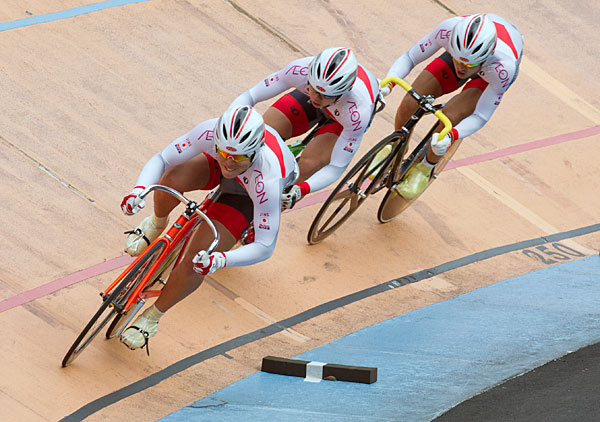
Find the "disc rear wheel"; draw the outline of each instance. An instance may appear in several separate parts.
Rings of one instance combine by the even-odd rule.
[[[456,140],[451,146],[445,155],[442,157],[433,170],[432,175],[425,190],[415,197],[410,199],[405,198],[398,194],[395,189],[389,189],[386,193],[382,201],[378,210],[378,220],[382,223],[386,223],[390,221],[407,209],[418,198],[437,177],[441,172],[454,154],[461,142],[461,140]],[[424,151],[422,154],[418,155],[411,165],[405,169],[399,179],[403,178],[411,167],[421,161],[425,153]]]

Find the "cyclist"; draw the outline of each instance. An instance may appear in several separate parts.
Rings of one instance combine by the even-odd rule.
[[[350,162],[371,122],[379,95],[379,81],[366,69],[358,63],[352,49],[339,47],[326,49],[313,57],[306,57],[292,61],[282,69],[270,75],[234,100],[232,105],[255,104],[278,95],[293,88],[293,90],[280,98],[265,111],[264,116],[265,122],[276,130],[285,140],[301,135],[324,119],[324,124],[304,150],[299,161],[300,175],[296,184],[282,196],[282,204],[284,208],[291,208],[301,198],[308,194],[324,188],[337,180],[342,174]]]
[[[231,107],[218,119],[212,119],[199,124],[188,133],[178,138],[148,161],[138,178],[135,188],[122,200],[121,207],[125,215],[134,215],[146,204],[138,197],[146,186],[157,183],[171,187],[183,193],[199,189],[210,190],[220,184],[221,193],[205,212],[214,222],[220,234],[220,242],[216,251],[208,255],[205,250],[214,238],[211,229],[205,224],[201,224],[191,238],[189,247],[182,261],[172,272],[158,299],[123,332],[121,339],[132,350],[147,345],[148,339],[156,334],[159,319],[165,312],[200,286],[205,276],[221,268],[250,265],[268,259],[273,253],[279,228],[281,209],[281,194],[284,188],[293,184],[298,172],[295,158],[276,131],[264,124],[262,116],[250,106]],[[154,214],[143,219],[137,229],[126,239],[126,250],[131,256],[139,255],[166,227],[169,214],[180,201],[165,192],[154,191]],[[253,242],[230,251],[253,220],[261,223],[254,226],[255,238]]]
[[[438,140],[439,133],[434,134],[430,142],[430,147],[424,160],[411,169],[404,181],[397,186],[398,193],[407,198],[413,198],[424,190],[429,180],[433,167],[447,151],[453,141],[467,137],[482,128],[490,118],[500,103],[504,94],[516,79],[522,57],[523,37],[513,24],[494,14],[477,14],[468,16],[449,18],[440,23],[434,30],[396,60],[387,75],[405,78],[414,66],[430,57],[441,48],[447,50],[430,63],[417,77],[412,85],[418,93],[437,97],[454,91],[464,85],[463,90],[449,100],[442,111],[452,121],[454,128],[443,139]],[[400,129],[415,111],[417,107],[416,101],[408,94],[402,100],[395,117],[395,130]]]

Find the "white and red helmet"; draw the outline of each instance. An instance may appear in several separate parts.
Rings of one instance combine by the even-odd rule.
[[[240,154],[251,155],[258,151],[264,145],[265,133],[265,127],[263,117],[252,107],[247,105],[239,107],[231,107],[218,119],[214,131],[214,137],[215,143],[218,148],[231,154],[238,155]]]
[[[485,62],[493,53],[495,49],[497,37],[495,24],[487,14],[477,14],[464,17],[456,24],[451,33],[449,50],[451,55],[456,59],[461,62],[474,65]]]
[[[339,96],[351,90],[357,75],[358,67],[358,63],[352,50],[348,48],[337,47],[325,49],[313,58],[309,65],[308,76],[308,82],[314,89],[324,95],[331,97]]]

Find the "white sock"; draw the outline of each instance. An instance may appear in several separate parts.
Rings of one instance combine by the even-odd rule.
[[[168,215],[167,217],[158,217],[155,215],[152,216],[152,221],[153,225],[157,228],[165,227],[167,223],[168,219]]]
[[[422,162],[423,162],[424,165],[428,167],[434,167],[438,164],[436,163],[433,164],[431,163],[427,160],[427,157],[425,157]]]
[[[166,312],[162,312],[153,304],[152,306],[145,311],[144,310],[144,315],[149,319],[156,321],[158,321],[165,313]]]

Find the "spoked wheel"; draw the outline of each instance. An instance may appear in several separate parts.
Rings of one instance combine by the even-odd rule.
[[[181,242],[179,247],[171,251],[169,255],[154,274],[142,291],[142,293],[149,290],[159,290],[164,286],[185,242]],[[144,258],[147,264],[141,267],[133,277],[127,289],[128,293],[122,295],[116,302],[118,309],[122,309],[126,304],[129,298],[130,293],[136,288],[146,275],[148,270],[163,252],[165,246],[164,242],[161,242],[162,247],[148,253]],[[143,305],[144,301],[140,298],[129,310],[127,314],[121,312],[117,312],[106,333],[106,338],[109,339],[120,336],[123,328],[132,321]]]
[[[164,241],[160,241],[138,258],[137,262],[131,270],[115,288],[107,296],[103,297],[103,303],[95,314],[84,328],[70,348],[63,359],[62,366],[65,367],[75,360],[79,355],[91,342],[109,321],[117,315],[118,317],[118,305],[125,303],[129,295],[133,289],[136,281],[141,279],[142,275],[151,267],[166,245]]]
[[[417,199],[438,176],[454,154],[461,142],[461,140],[456,140],[451,146],[448,151],[437,164],[432,173],[432,175],[427,186],[423,192],[415,197],[410,199],[405,198],[398,194],[395,189],[388,189],[382,201],[378,210],[378,220],[382,223],[387,223],[404,211]],[[421,153],[413,161],[410,166],[405,168],[399,178],[402,179],[411,168],[422,160],[425,152]]]
[[[312,223],[307,236],[308,243],[313,245],[319,243],[331,234],[353,214],[368,196],[381,190],[385,185],[394,162],[392,153],[402,135],[394,133],[381,141],[362,157],[359,161],[339,183],[322,206]]]

